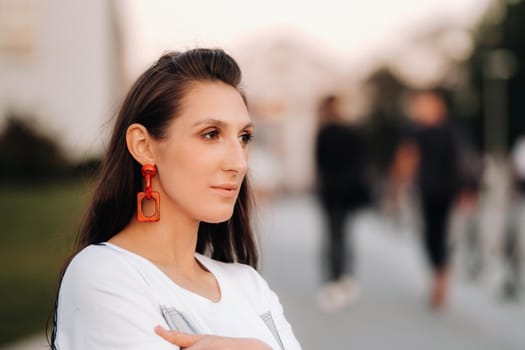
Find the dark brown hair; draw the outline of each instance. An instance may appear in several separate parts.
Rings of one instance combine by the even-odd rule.
[[[108,147],[94,195],[79,232],[72,257],[87,246],[107,241],[125,227],[135,214],[137,192],[142,190],[141,166],[129,153],[126,143],[126,133],[129,126],[134,123],[141,123],[155,139],[163,139],[167,128],[171,120],[181,114],[182,100],[194,83],[219,81],[236,88],[247,102],[240,88],[241,71],[234,59],[220,49],[194,49],[183,52],[171,52],[165,54],[139,77],[128,93],[117,115],[113,133]],[[241,262],[256,268],[258,263],[258,255],[256,243],[250,222],[251,192],[246,177],[242,184],[238,198],[235,204],[233,214],[229,221],[216,224],[201,222],[198,231],[197,252],[209,255],[214,259],[226,262]],[[58,302],[57,293],[51,338],[51,346],[53,349],[56,336],[56,313]],[[71,258],[65,266],[62,276]]]

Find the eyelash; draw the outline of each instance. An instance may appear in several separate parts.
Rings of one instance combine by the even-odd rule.
[[[241,143],[242,141],[245,144],[249,144],[253,139],[254,136],[253,133],[249,132],[245,132],[240,136],[242,139]]]
[[[201,135],[204,139],[212,141],[217,139],[218,138],[220,133],[219,130],[213,130],[205,132]],[[238,137],[240,138],[242,143],[246,145],[252,141],[254,136],[252,132],[245,132]]]
[[[209,140],[215,140],[219,135],[219,134],[218,130],[213,130],[203,133],[202,136],[203,138]]]

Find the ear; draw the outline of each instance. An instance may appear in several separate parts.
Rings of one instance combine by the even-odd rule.
[[[153,150],[152,139],[147,130],[143,125],[136,123],[129,125],[126,134],[126,141],[128,150],[135,160],[142,165],[147,164],[155,164],[155,156]]]

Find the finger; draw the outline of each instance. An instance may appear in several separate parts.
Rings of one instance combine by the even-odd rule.
[[[160,336],[169,342],[173,344],[177,345],[182,348],[190,346],[194,344],[202,337],[198,335],[194,335],[176,331],[167,330],[159,326],[155,327],[155,332]]]

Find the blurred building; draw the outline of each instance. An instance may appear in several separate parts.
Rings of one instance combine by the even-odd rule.
[[[316,111],[318,102],[323,95],[339,90],[349,90],[351,83],[344,74],[344,66],[339,67],[334,61],[325,55],[318,42],[309,41],[298,33],[289,32],[268,33],[240,45],[233,53],[242,68],[248,97],[251,116],[255,121],[257,128],[256,144],[260,139],[267,151],[272,153],[277,160],[280,171],[279,187],[287,191],[302,191],[311,187],[314,175],[313,158],[314,137],[316,133],[317,121]]]
[[[103,145],[102,125],[113,115],[116,108],[116,97],[120,94],[121,74],[119,35],[113,1],[101,0],[84,1],[78,0],[0,0],[0,131],[9,113],[26,116],[43,132],[54,137],[74,157],[83,157],[98,153]]]

